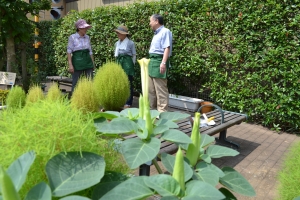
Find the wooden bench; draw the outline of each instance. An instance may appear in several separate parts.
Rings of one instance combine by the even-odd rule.
[[[207,134],[211,136],[219,133],[219,137],[215,139],[217,143],[221,144],[238,149],[240,145],[226,139],[227,129],[235,125],[239,124],[247,119],[247,115],[239,113],[223,110],[218,106],[214,104],[211,105],[216,109],[206,114],[208,118],[213,117],[216,124],[212,126],[200,127],[200,134]],[[188,119],[182,120],[177,122],[179,126],[178,130],[183,132],[190,136],[191,134],[193,121],[192,116]],[[178,148],[177,144],[162,140],[159,154],[164,152],[170,154],[175,154]],[[150,176],[150,165],[146,164],[140,165],[139,175],[145,175]],[[202,108],[210,105],[204,105],[199,108],[197,112],[201,112]]]
[[[52,81],[59,83],[57,84],[60,85],[64,85],[72,87],[72,78],[65,77],[61,76],[47,76],[46,79]]]

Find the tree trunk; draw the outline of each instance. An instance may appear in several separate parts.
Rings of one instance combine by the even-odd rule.
[[[27,68],[26,63],[27,65],[26,58],[26,45],[27,44],[23,43],[20,45],[21,49],[21,57],[22,73],[22,84],[24,91],[26,91],[27,92],[29,88],[29,80],[27,76]]]
[[[15,47],[14,38],[12,37],[9,37],[7,38],[6,39],[7,58],[7,72],[16,72],[16,60]],[[9,34],[10,36],[13,34]]]

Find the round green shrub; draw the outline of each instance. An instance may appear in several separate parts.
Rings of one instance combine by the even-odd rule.
[[[0,144],[1,148],[0,155],[0,164],[6,168],[17,158],[24,153],[30,150],[34,150],[37,156],[35,161],[30,169],[25,183],[22,188],[20,193],[22,197],[35,185],[41,181],[48,182],[45,172],[45,167],[48,160],[55,155],[61,152],[74,151],[87,151],[96,153],[104,157],[106,164],[106,171],[115,171],[127,174],[129,170],[121,155],[112,149],[108,141],[100,138],[96,133],[93,120],[92,115],[87,115],[76,109],[72,109],[70,103],[66,98],[61,101],[38,101],[30,106],[26,106],[13,112],[8,109],[0,113]]]
[[[96,97],[96,94],[94,89],[92,80],[88,78],[84,77],[82,77],[78,82],[76,87],[72,95],[71,100],[71,106],[84,112],[84,113],[91,112],[96,112],[98,111],[100,106],[98,101]]]
[[[25,103],[26,95],[24,91],[21,87],[17,86],[14,86],[9,92],[6,101],[7,108],[11,109],[20,108],[24,107]]]
[[[120,65],[114,62],[108,62],[101,67],[97,72],[94,79],[94,84],[98,100],[101,106],[103,106],[107,110],[114,110],[118,111],[122,107],[123,107],[130,94],[130,90],[128,77]]]
[[[48,100],[52,101],[61,100],[62,96],[63,96],[62,93],[59,88],[58,84],[54,82],[50,87],[47,93],[46,98]]]
[[[40,86],[36,85],[34,85],[30,87],[26,98],[26,105],[31,104],[29,103],[34,103],[45,98],[43,91]]]

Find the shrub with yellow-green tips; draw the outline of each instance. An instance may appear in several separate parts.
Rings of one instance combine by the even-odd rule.
[[[125,72],[120,65],[114,62],[108,62],[101,67],[97,72],[94,78],[94,84],[96,92],[100,105],[104,107],[106,111],[107,110],[114,110],[118,111],[122,107],[123,107],[129,97],[130,93],[130,89],[128,77]]]
[[[30,87],[26,98],[26,105],[28,105],[32,103],[34,103],[40,100],[42,100],[46,97],[45,96],[42,89],[39,85],[34,85]]]
[[[13,109],[20,108],[24,107],[25,103],[26,96],[25,92],[21,87],[17,86],[14,86],[9,92],[6,99],[6,104],[8,109]]]
[[[96,94],[94,89],[92,80],[90,78],[82,77],[78,82],[76,87],[72,95],[71,100],[71,105],[73,108],[78,109],[85,113],[92,112],[96,112],[98,111],[100,106],[99,102],[96,97]]]
[[[62,96],[62,92],[60,90],[58,84],[54,82],[50,87],[47,93],[46,98],[48,100],[52,101],[61,100]]]

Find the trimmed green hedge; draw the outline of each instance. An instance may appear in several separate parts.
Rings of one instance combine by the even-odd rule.
[[[300,52],[299,43],[300,1],[272,0],[267,1],[259,0],[254,1],[244,0],[221,0],[217,1],[203,0],[166,0],[157,2],[137,3],[124,7],[111,6],[107,7],[101,7],[81,12],[72,12],[62,19],[55,22],[55,26],[47,30],[49,34],[46,39],[51,38],[53,46],[41,46],[42,51],[49,55],[51,66],[56,65],[59,74],[67,74],[67,63],[66,48],[69,35],[75,32],[74,24],[78,18],[85,18],[93,27],[88,32],[92,42],[96,66],[100,67],[107,61],[113,60],[114,47],[117,37],[113,30],[120,24],[125,24],[132,34],[131,38],[136,43],[138,58],[147,57],[150,44],[153,34],[149,26],[149,18],[154,12],[164,15],[166,27],[172,31],[174,39],[173,43],[174,47],[171,61],[172,65],[169,76],[169,88],[172,93],[190,96],[186,87],[192,85],[194,90],[209,90],[211,98],[225,109],[240,112],[247,113],[252,121],[271,127],[288,131],[299,132],[300,111],[300,69],[299,62]],[[137,64],[135,87],[140,90],[139,68]]]

